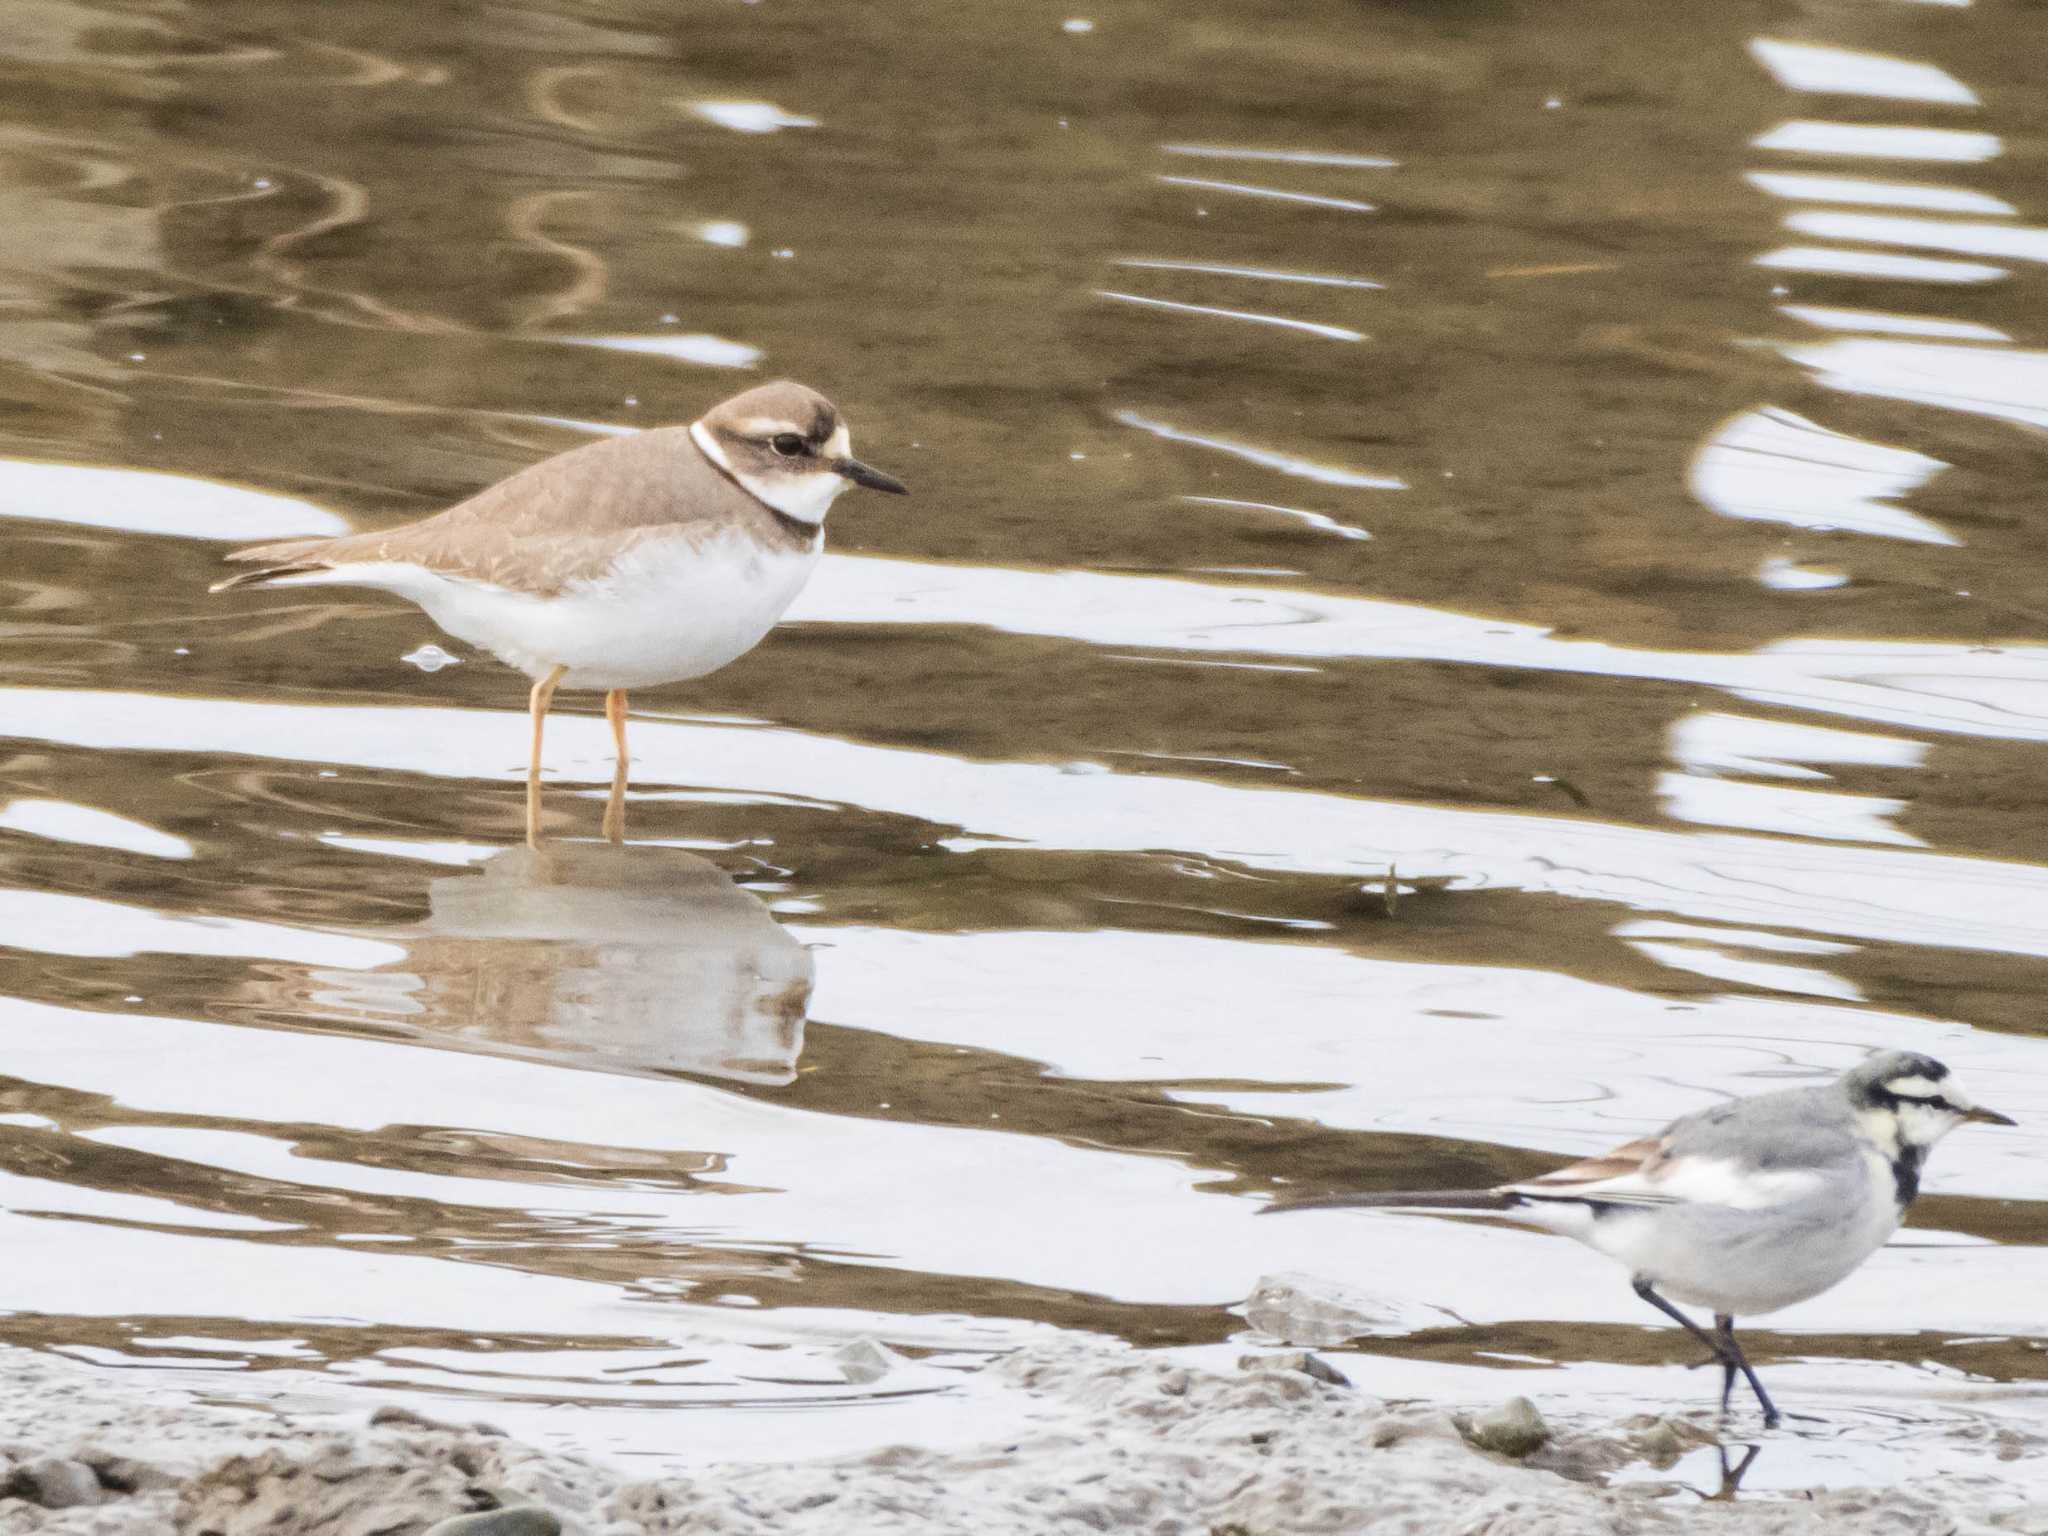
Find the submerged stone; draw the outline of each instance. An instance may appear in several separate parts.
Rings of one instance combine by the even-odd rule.
[[[1293,1350],[1276,1353],[1241,1356],[1238,1361],[1239,1369],[1249,1372],[1299,1372],[1317,1380],[1348,1389],[1352,1384],[1344,1374],[1326,1361],[1306,1350]]]
[[[1243,1307],[1244,1317],[1257,1331],[1279,1342],[1305,1348],[1337,1346],[1358,1337],[1402,1335],[1456,1323],[1450,1315],[1426,1304],[1380,1298],[1314,1275],[1294,1271],[1262,1276]]]
[[[16,1468],[7,1485],[6,1492],[48,1509],[63,1509],[96,1504],[102,1501],[102,1486],[91,1468],[79,1461],[52,1457],[29,1460]]]
[[[536,1505],[519,1505],[506,1508],[452,1517],[429,1527],[423,1536],[559,1536],[563,1528],[560,1518],[551,1511]]]
[[[1527,1397],[1515,1396],[1499,1407],[1478,1415],[1459,1425],[1465,1439],[1477,1448],[1515,1459],[1527,1457],[1543,1447],[1551,1438],[1550,1427]]]
[[[869,1385],[881,1380],[906,1363],[905,1358],[872,1337],[863,1336],[852,1340],[835,1351],[832,1356],[848,1385]]]

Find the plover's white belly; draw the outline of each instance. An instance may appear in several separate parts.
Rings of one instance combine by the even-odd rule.
[[[536,680],[560,664],[568,667],[560,686],[571,689],[626,689],[687,680],[715,671],[754,647],[787,609],[817,563],[818,545],[799,551],[770,550],[736,533],[710,540],[683,538],[645,541],[629,551],[607,575],[544,598],[390,563],[366,564],[335,570],[328,579],[391,589],[418,603],[444,632],[490,652]]]

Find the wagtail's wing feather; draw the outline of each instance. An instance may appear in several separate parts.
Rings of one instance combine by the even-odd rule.
[[[1402,1208],[1453,1209],[1479,1212],[1507,1210],[1516,1202],[1504,1194],[1486,1190],[1372,1193],[1358,1194],[1341,1193],[1275,1199],[1260,1208],[1260,1214],[1274,1214],[1313,1209],[1360,1208]]]
[[[1488,1190],[1397,1192],[1325,1195],[1276,1200],[1263,1208],[1268,1213],[1307,1209],[1360,1208],[1454,1209],[1477,1212],[1506,1211],[1531,1203],[1563,1201],[1591,1201],[1606,1204],[1668,1205],[1684,1197],[1655,1184],[1667,1145],[1664,1137],[1634,1141],[1533,1179]]]
[[[1574,1201],[1621,1205],[1669,1205],[1684,1197],[1669,1187],[1669,1136],[1634,1140],[1534,1179],[1503,1187],[1501,1192],[1528,1201]]]

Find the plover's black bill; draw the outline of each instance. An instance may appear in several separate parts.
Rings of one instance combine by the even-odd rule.
[[[833,471],[859,485],[894,494],[907,494],[907,488],[902,482],[851,457],[836,459],[830,466]]]

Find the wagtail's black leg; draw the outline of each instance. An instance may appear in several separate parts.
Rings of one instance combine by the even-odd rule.
[[[1725,1348],[1723,1359],[1728,1371],[1728,1381],[1731,1388],[1735,1369],[1739,1369],[1748,1382],[1761,1407],[1766,1428],[1775,1428],[1780,1420],[1780,1416],[1753,1369],[1747,1361],[1734,1335],[1732,1315],[1716,1314],[1717,1332]],[[1724,1388],[1723,1409],[1725,1414],[1728,1393]]]

